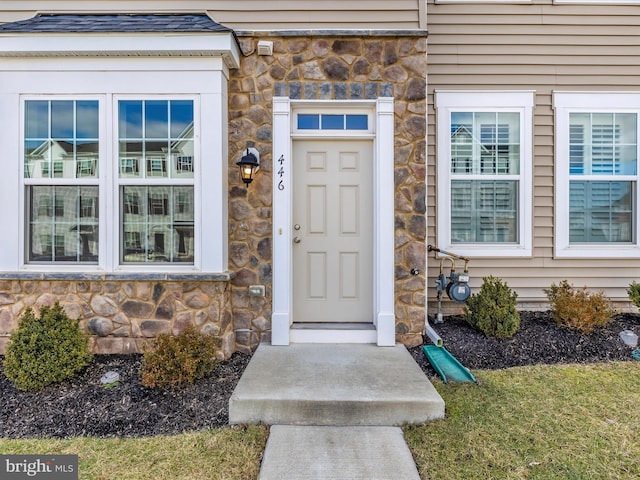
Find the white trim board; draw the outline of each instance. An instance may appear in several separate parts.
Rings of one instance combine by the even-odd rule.
[[[361,110],[366,104],[374,110],[375,133],[374,148],[374,252],[373,256],[374,274],[374,317],[371,321],[375,327],[375,336],[348,336],[356,341],[368,343],[375,339],[375,343],[380,346],[395,346],[394,283],[394,157],[393,153],[394,139],[394,121],[393,98],[379,98],[374,101],[343,102],[331,101],[314,103],[319,108],[339,105],[343,111],[351,108]],[[309,102],[295,102],[286,97],[274,97],[273,104],[273,284],[272,345],[288,345],[296,339],[291,330],[294,320],[292,316],[292,197],[290,160],[292,152],[292,124],[293,112],[299,107],[308,106]],[[344,330],[317,331],[305,330],[304,341],[313,341],[319,343],[336,343]],[[333,139],[340,134],[332,131],[326,134]],[[344,136],[353,138],[352,134]]]

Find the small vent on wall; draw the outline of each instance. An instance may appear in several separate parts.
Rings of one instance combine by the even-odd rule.
[[[262,40],[258,42],[257,50],[259,55],[267,55],[269,56],[273,54],[273,42],[271,41],[266,41]]]

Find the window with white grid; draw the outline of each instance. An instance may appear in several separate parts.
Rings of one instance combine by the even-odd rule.
[[[480,256],[526,256],[531,254],[531,120],[533,101],[533,92],[490,92],[438,91],[436,95],[438,130],[438,241],[441,248],[450,248],[459,253]]]
[[[638,202],[637,198],[638,178],[638,115],[640,111],[640,95],[631,93],[589,93],[559,92],[554,94],[554,102],[557,133],[556,146],[556,237],[555,254],[559,257],[619,257],[640,255],[638,248]]]

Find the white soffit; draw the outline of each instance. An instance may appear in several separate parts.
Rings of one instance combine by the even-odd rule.
[[[18,34],[14,33],[0,34],[0,57],[17,57],[116,56],[184,56],[222,57],[229,68],[240,68],[240,51],[232,33],[226,32],[209,34],[107,34],[85,34],[81,33],[65,34]]]

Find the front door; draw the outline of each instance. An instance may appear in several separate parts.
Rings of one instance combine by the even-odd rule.
[[[293,322],[316,322],[373,323],[373,197],[372,192],[373,142],[366,140],[295,140],[293,146]]]

